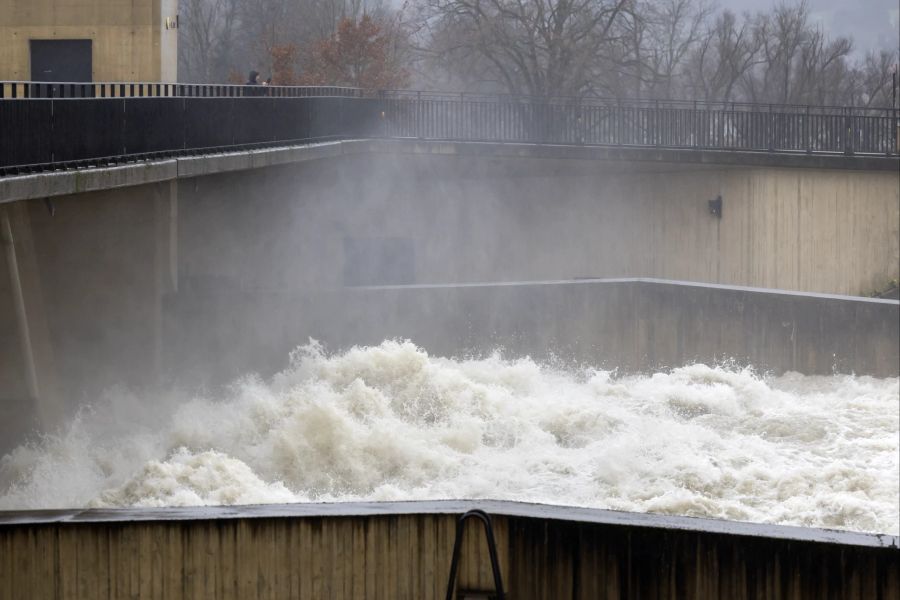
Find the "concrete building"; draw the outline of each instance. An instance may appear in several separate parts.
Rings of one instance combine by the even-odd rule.
[[[177,46],[178,0],[0,0],[0,80],[65,81],[177,81]]]

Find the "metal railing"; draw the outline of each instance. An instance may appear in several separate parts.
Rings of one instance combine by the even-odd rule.
[[[789,152],[893,155],[897,153],[896,111],[889,109],[870,109],[652,101],[538,101],[516,98],[501,99],[460,96],[456,98],[434,98],[429,95],[407,95],[386,95],[382,101],[387,118],[383,132],[384,137],[416,137],[429,139],[560,144]]]
[[[138,97],[242,97],[246,96],[303,97],[337,96],[342,97],[359,97],[362,92],[359,88],[335,86],[281,86],[259,85],[206,84],[147,82],[43,82],[21,81],[0,81],[0,99],[35,98],[115,98]]]
[[[597,96],[556,96],[548,97],[494,93],[402,90],[378,90],[376,94],[368,94],[401,99],[458,100],[485,102],[527,102],[585,106],[602,105],[625,105],[649,108],[675,108],[682,109],[744,111],[754,112],[767,111],[783,113],[804,113],[808,112],[831,113],[844,111],[854,114],[881,114],[892,111],[890,107],[850,107],[846,106],[779,103],[759,103],[735,101],[661,99],[631,99]]]
[[[679,102],[549,99],[402,92],[369,93],[355,88],[240,86],[203,86],[137,83],[133,84],[73,84],[93,87],[88,97],[6,97],[0,100],[0,175],[140,160],[148,158],[352,138],[373,138],[609,146],[753,152],[897,156],[898,144],[897,110]],[[124,95],[107,95],[106,85],[131,86]]]

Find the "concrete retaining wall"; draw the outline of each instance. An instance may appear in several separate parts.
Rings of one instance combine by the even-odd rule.
[[[884,288],[900,275],[900,184],[896,171],[861,171],[701,164],[472,154],[467,145],[444,155],[428,151],[432,146],[386,145],[385,154],[353,154],[295,165],[205,176],[180,181],[182,263],[186,276],[224,278],[246,287],[324,289],[347,285],[399,283],[456,283],[584,278],[647,277],[825,293],[864,295]],[[401,245],[411,269],[399,279],[374,266],[365,282],[347,277],[347,266],[357,259],[346,249],[354,243]],[[709,213],[709,200],[722,199],[721,218]]]
[[[445,597],[457,514],[478,506],[492,514],[502,577],[510,599],[732,599],[745,598],[781,600],[833,598],[864,600],[895,598],[900,591],[900,554],[895,537],[856,534],[489,501],[442,502],[98,511],[69,511],[0,515],[0,600],[27,598],[154,599],[232,598],[246,600],[270,598],[426,600]],[[494,586],[483,531],[470,520],[465,533],[457,589],[460,598],[487,598]]]
[[[313,336],[334,351],[355,345],[376,344],[388,338],[409,338],[433,354],[458,356],[483,354],[499,347],[509,356],[529,355],[539,360],[553,357],[571,363],[618,369],[622,372],[651,371],[698,362],[710,364],[729,362],[779,374],[789,370],[809,374],[855,373],[860,375],[897,376],[900,371],[900,305],[897,301],[797,293],[653,280],[588,280],[584,281],[440,286],[395,286],[353,289],[316,295],[246,292],[206,294],[186,291],[166,302],[171,326],[167,347],[172,348],[174,364],[222,380],[252,369],[270,373],[268,365],[284,364],[289,350]]]

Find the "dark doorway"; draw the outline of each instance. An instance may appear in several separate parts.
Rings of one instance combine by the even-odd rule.
[[[32,81],[47,82],[92,82],[92,40],[30,40],[31,77]]]

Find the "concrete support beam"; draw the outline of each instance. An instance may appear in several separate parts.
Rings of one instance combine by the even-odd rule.
[[[23,376],[28,399],[34,403],[41,428],[45,431],[53,430],[65,416],[55,383],[52,348],[46,318],[38,268],[26,205],[19,203],[0,207],[0,232],[12,293],[16,324],[18,329],[23,368]]]

